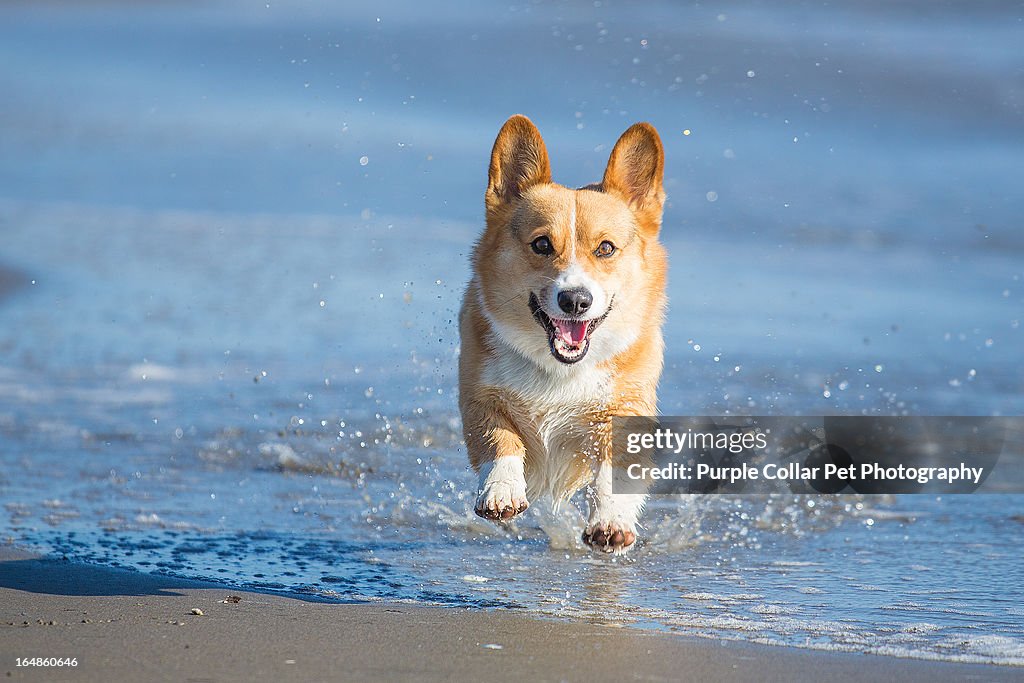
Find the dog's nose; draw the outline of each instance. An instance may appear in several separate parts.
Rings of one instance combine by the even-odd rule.
[[[583,288],[573,288],[565,290],[559,292],[557,298],[558,304],[562,311],[571,316],[579,316],[584,314],[591,306],[593,302],[593,297],[587,289]]]

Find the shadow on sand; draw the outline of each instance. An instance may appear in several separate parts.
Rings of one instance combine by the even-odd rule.
[[[183,590],[198,589],[243,590],[249,592],[259,592],[318,603],[351,604],[361,602],[323,596],[281,591],[261,591],[250,586],[242,588],[231,585],[158,574],[148,574],[131,569],[91,565],[53,557],[36,557],[12,550],[0,550],[0,589],[5,588],[33,593],[66,596],[181,596]]]

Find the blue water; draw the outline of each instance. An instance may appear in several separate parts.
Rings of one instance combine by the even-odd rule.
[[[1024,665],[1024,495],[656,499],[644,520],[646,543],[625,560],[590,556],[577,541],[583,523],[575,508],[551,519],[533,512],[510,532],[477,520],[456,405],[457,311],[470,246],[481,226],[487,155],[500,123],[514,111],[530,115],[547,138],[557,180],[574,186],[598,179],[616,136],[636,119],[654,122],[666,143],[668,204],[663,235],[672,260],[667,363],[660,394],[663,413],[1020,415],[1024,410],[1020,320],[1024,315],[1024,203],[1018,186],[1024,174],[1024,54],[1017,47],[1024,11],[1007,3],[860,3],[852,7],[799,3],[481,5],[390,3],[364,10],[328,3],[220,2],[203,4],[3,3],[0,15],[0,535],[74,559],[331,599],[386,599],[525,610],[538,615],[652,627],[705,636],[942,659]]]

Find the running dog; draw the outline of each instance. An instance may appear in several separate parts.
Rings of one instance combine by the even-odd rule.
[[[536,497],[549,494],[557,506],[585,486],[590,512],[582,540],[593,549],[621,554],[635,545],[637,520],[646,498],[642,493],[612,493],[613,472],[626,464],[613,447],[611,421],[614,416],[655,416],[656,391],[663,364],[662,324],[666,307],[667,254],[658,240],[664,201],[664,151],[656,129],[642,122],[627,129],[615,145],[600,183],[573,189],[552,182],[548,153],[539,131],[527,117],[516,114],[506,121],[493,144],[485,199],[486,227],[472,255],[472,277],[465,292],[460,315],[460,407],[470,463],[480,477],[475,513],[492,520],[508,520],[525,511]]]

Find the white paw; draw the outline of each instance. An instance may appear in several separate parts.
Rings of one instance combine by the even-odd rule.
[[[646,494],[612,494],[612,466],[606,462],[600,465],[596,474],[594,483],[588,493],[590,512],[587,526],[583,532],[582,539],[592,549],[607,553],[623,554],[635,545],[637,538],[636,522],[643,508],[646,498]]]
[[[590,522],[584,531],[582,537],[584,542],[593,549],[607,553],[623,554],[634,546],[637,536],[635,523],[619,519],[610,521],[600,520]]]
[[[480,471],[481,489],[476,502],[475,509],[476,514],[487,519],[508,520],[526,510],[529,506],[526,494],[526,484],[522,457],[505,456],[483,466]]]

